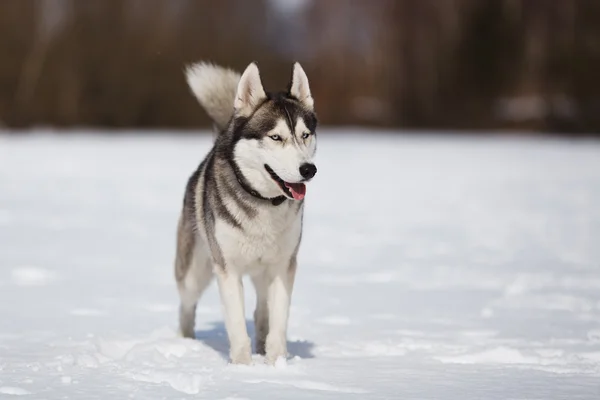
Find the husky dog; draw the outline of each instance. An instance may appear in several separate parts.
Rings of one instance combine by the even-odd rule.
[[[195,312],[198,299],[216,274],[230,348],[231,363],[249,364],[251,360],[251,343],[246,328],[242,275],[249,275],[256,290],[257,303],[254,313],[257,352],[265,356],[267,362],[273,364],[278,358],[287,356],[287,327],[290,303],[297,265],[296,259],[301,240],[304,202],[306,183],[315,176],[317,169],[312,160],[315,155],[317,119],[307,77],[299,62],[294,64],[291,81],[286,92],[265,93],[256,63],[250,63],[242,74],[210,63],[200,62],[186,68],[187,82],[192,92],[213,121],[217,134],[212,148],[188,181],[178,224],[175,275],[180,297],[179,322],[181,335],[194,338]]]

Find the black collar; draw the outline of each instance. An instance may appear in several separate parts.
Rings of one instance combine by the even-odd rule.
[[[268,198],[263,196],[255,190],[248,185],[243,177],[235,166],[232,166],[235,175],[238,182],[243,189],[248,193],[254,197],[263,200],[270,201],[273,206],[278,206],[282,204],[286,199],[285,195],[276,196],[278,197]]]

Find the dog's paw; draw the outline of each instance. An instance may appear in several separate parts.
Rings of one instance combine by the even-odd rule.
[[[287,345],[286,338],[277,335],[269,335],[266,340],[266,362],[271,365],[275,365],[278,359],[286,359],[288,354],[287,353]]]
[[[230,351],[230,358],[232,364],[243,364],[248,365],[252,362],[251,351],[251,345],[250,338],[247,338],[240,343],[232,344]]]
[[[255,344],[256,348],[256,353],[260,355],[265,356],[266,354],[266,344],[264,339],[262,340],[256,340]]]
[[[183,329],[180,327],[177,332],[178,337],[183,338],[191,339],[195,339],[195,333],[193,328],[189,329],[188,328],[184,329]]]

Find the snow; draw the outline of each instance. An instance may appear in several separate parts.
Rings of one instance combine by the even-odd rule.
[[[307,398],[498,399],[599,399],[600,387],[600,142],[551,139],[425,135],[387,135],[351,129],[321,130],[315,179],[307,188],[305,228],[289,326],[289,359],[270,368],[256,355],[250,367],[227,364],[227,343],[216,287],[213,283],[197,309],[197,341],[176,337],[178,300],[173,278],[174,234],[184,187],[188,177],[211,145],[210,135],[186,135],[170,132],[106,135],[99,132],[56,135],[41,130],[30,135],[0,135],[0,398],[46,399],[81,398],[98,399],[294,399]],[[247,281],[246,292],[248,326],[251,336],[254,295]]]

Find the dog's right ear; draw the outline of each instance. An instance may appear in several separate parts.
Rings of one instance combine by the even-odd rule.
[[[236,115],[247,117],[251,115],[255,110],[267,97],[262,84],[257,64],[253,62],[247,66],[240,79],[237,87],[237,91],[234,103],[234,110]]]

